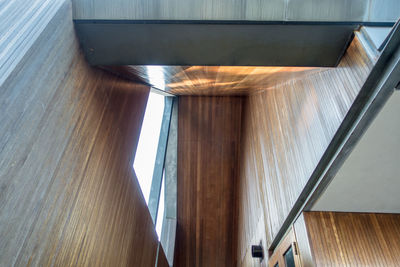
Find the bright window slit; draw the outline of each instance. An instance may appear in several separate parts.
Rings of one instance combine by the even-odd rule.
[[[142,191],[146,204],[148,204],[149,197],[155,163],[157,152],[158,144],[163,116],[164,106],[164,96],[156,93],[150,92],[146,108],[143,122],[141,130],[137,149],[133,165],[134,169]]]
[[[164,203],[165,193],[164,195],[165,189],[165,174],[163,174],[161,189],[160,196],[158,211],[156,225],[156,230],[159,240],[161,240],[162,227],[163,223],[164,215]]]

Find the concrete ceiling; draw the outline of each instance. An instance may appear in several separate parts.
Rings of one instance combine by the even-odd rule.
[[[379,212],[400,213],[400,121],[399,117],[400,113],[400,91],[395,91],[366,132],[325,191],[312,207],[313,211],[333,211],[356,212]]]

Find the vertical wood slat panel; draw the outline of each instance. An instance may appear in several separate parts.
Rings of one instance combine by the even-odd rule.
[[[397,266],[400,261],[400,214],[394,214],[354,213],[330,212],[305,212],[304,216],[308,231],[314,259],[316,266]]]
[[[3,1],[0,4],[0,86],[22,58],[22,57],[34,43],[47,24],[52,18],[60,7],[68,1],[62,0],[14,0],[12,1]]]
[[[364,50],[360,42],[356,36],[351,44],[338,67],[310,75],[249,96],[244,113],[244,131],[242,139],[239,196],[239,243],[238,262],[243,261],[253,239],[257,232],[257,223],[262,216],[266,224],[266,248],[269,246],[308,180],[355,98],[373,65]]]
[[[132,168],[132,162],[149,90],[147,86],[134,84],[88,66],[79,50],[71,17],[71,6],[69,2],[60,8],[38,39],[0,87],[0,266],[48,266],[154,266],[157,246],[157,237],[136,177]]]
[[[169,267],[169,262],[168,264],[167,258],[161,245],[160,243],[158,255],[157,267]]]
[[[341,0],[333,1],[308,0],[306,1],[290,0],[270,0],[266,1],[246,0],[188,0],[184,1],[180,0],[150,0],[146,1],[136,0],[116,0],[112,1],[102,0],[73,0],[74,4],[74,19],[116,19],[139,20],[244,20],[267,21],[378,21],[395,21],[398,16],[397,5],[391,8],[390,4],[395,5],[397,0],[391,0],[379,1],[379,6],[376,0],[352,1]]]
[[[175,260],[176,266],[235,266],[236,234],[236,188],[238,168],[238,160],[242,103],[242,97],[179,97],[178,146],[178,221],[176,241]]]
[[[303,212],[296,220],[293,226],[294,227],[297,245],[298,250],[302,266],[307,267],[314,267],[315,265],[314,260],[312,254],[310,242],[306,224],[304,217],[304,216]]]
[[[161,1],[157,0],[139,1],[141,0],[115,0],[111,2],[102,0],[91,1],[85,0],[74,0],[74,19],[117,19],[140,20],[224,20],[229,20],[233,19],[246,20],[283,20],[285,1],[279,0],[271,0],[264,2],[249,0],[188,0],[184,1],[178,0],[165,0]]]

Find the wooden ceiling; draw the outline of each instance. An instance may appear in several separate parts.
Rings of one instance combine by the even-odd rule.
[[[236,66],[133,66],[104,66],[102,67],[116,74],[135,81],[140,80],[158,89],[177,95],[245,95],[261,89],[267,89],[276,85],[285,83],[291,80],[297,79],[330,68],[310,67],[258,67]]]

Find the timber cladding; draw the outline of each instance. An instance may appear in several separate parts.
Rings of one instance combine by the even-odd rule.
[[[179,97],[178,143],[178,221],[175,254],[175,266],[236,266],[235,260],[236,256],[236,189],[238,169],[238,160],[242,106],[243,97],[185,97]]]
[[[276,86],[277,84],[286,83],[288,80],[299,79],[308,75],[314,73],[324,70],[324,68],[312,67],[266,67],[232,66],[158,66],[159,70],[163,72],[165,84],[165,90],[172,94],[179,95],[218,96],[247,95],[267,88]],[[127,66],[102,66],[107,70],[132,80],[141,80],[155,87],[161,87],[153,81],[157,81],[156,75],[148,71],[148,66],[129,65]]]
[[[306,223],[314,260],[316,266],[399,266],[400,258],[400,214],[349,213],[337,212],[304,212],[304,218]]]
[[[243,130],[241,142],[240,176],[238,190],[239,200],[238,261],[245,266],[249,264],[245,259],[253,240],[266,240],[265,248],[269,247],[307,182],[333,137],[371,70],[373,63],[364,50],[359,40],[355,37],[337,68],[329,69],[303,77],[250,95],[247,99],[243,114]],[[264,231],[259,231],[257,227],[259,221],[265,221],[265,238]]]
[[[71,4],[67,1],[48,25],[40,37],[0,88],[0,266],[154,266],[157,248],[157,237],[137,180],[132,168],[132,164],[149,90],[147,86],[134,84],[88,66],[79,50],[75,37],[71,17]]]

